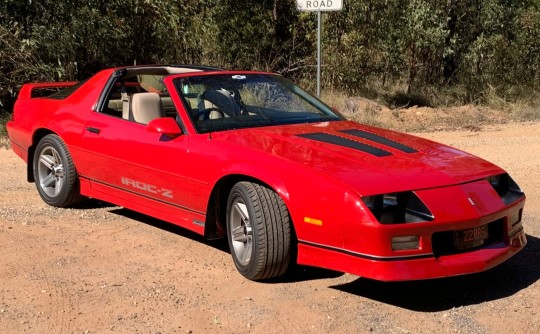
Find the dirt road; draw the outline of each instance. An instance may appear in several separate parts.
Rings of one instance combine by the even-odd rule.
[[[24,163],[10,151],[0,148],[0,333],[204,333],[208,332],[243,333],[540,333],[540,123],[492,126],[477,132],[464,131],[420,134],[425,137],[449,144],[485,158],[506,168],[527,193],[524,221],[529,243],[524,251],[499,267],[481,274],[422,282],[378,283],[351,275],[304,267],[298,268],[284,280],[273,283],[253,283],[238,274],[223,243],[206,242],[197,236],[181,229],[119,207],[91,200],[78,209],[56,209],[45,205],[40,199],[33,184],[26,183]]]

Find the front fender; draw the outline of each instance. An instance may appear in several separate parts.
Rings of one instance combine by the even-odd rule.
[[[225,177],[233,175],[242,176],[256,180],[257,180],[267,185],[280,195],[286,204],[290,202],[290,195],[282,176],[276,170],[265,165],[245,162],[230,164],[226,169],[223,170]]]
[[[354,191],[326,176],[302,166],[293,166],[282,161],[275,161],[271,164],[267,164],[240,162],[229,165],[224,174],[228,175],[241,176],[264,183],[278,193],[284,201],[289,211],[298,241],[303,241],[336,247],[343,247],[343,233],[348,231],[347,226],[351,226],[352,220],[356,219],[360,220],[360,198]]]

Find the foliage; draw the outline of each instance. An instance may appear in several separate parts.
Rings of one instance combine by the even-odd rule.
[[[294,0],[90,0],[82,2],[70,0],[4,0],[0,5],[0,109],[11,110],[16,93],[22,83],[32,81],[80,80],[106,67],[136,64],[163,63],[194,63],[230,68],[252,69],[278,72],[313,87],[316,61],[316,14],[297,11]],[[363,0],[344,2],[343,11],[323,13],[323,86],[344,91],[349,94],[361,94],[401,105],[402,97],[424,96],[432,104],[446,104],[450,101],[486,103],[496,95],[507,101],[522,102],[540,89],[540,0],[511,1],[503,0]],[[399,100],[392,102],[392,94]]]
[[[235,68],[254,69],[284,73],[291,73],[303,68],[305,64],[305,59],[312,56],[313,44],[309,38],[309,32],[313,31],[312,22],[302,19],[296,9],[294,0],[268,0],[256,2],[249,0],[223,0],[214,2],[214,7],[211,18],[219,32],[219,37],[215,41],[217,53],[216,61],[222,66]]]
[[[9,147],[7,137],[7,132],[6,125],[7,123],[10,119],[10,115],[8,112],[0,110],[0,148],[5,147]]]

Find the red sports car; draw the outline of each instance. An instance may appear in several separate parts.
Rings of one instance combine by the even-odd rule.
[[[428,279],[484,271],[506,260],[524,247],[527,242],[521,220],[526,195],[504,170],[484,160],[450,147],[409,135],[347,121],[326,105],[279,75],[246,71],[230,71],[198,66],[139,66],[103,70],[87,80],[76,83],[53,83],[27,84],[22,87],[10,122],[7,127],[13,150],[27,163],[27,180],[36,183],[39,194],[46,203],[58,207],[72,206],[87,197],[103,200],[179,225],[209,238],[227,237],[235,265],[242,275],[253,280],[263,280],[283,275],[293,263],[327,268],[385,281]]]

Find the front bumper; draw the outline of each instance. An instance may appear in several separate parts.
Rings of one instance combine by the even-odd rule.
[[[448,187],[423,190],[417,192],[434,214],[435,220],[428,222],[393,224],[381,224],[368,219],[355,223],[343,224],[344,229],[342,246],[335,242],[332,246],[312,239],[300,239],[298,249],[298,263],[332,269],[382,281],[396,281],[430,279],[474,273],[487,270],[503,262],[524,248],[527,242],[522,220],[525,196],[506,206],[499,196],[487,181],[480,180],[470,183]],[[392,246],[393,237],[417,237],[419,241],[417,247],[404,250],[395,250]],[[472,238],[465,243],[459,237],[463,231],[472,232],[485,227],[486,237]],[[474,198],[474,204],[470,203],[470,198]]]
[[[399,257],[376,257],[299,241],[298,260],[299,264],[315,266],[349,273],[364,277],[382,281],[401,281],[430,279],[461,275],[481,272],[499,265],[524,248],[527,242],[525,232],[521,229],[506,241],[494,244],[472,251],[436,257],[432,255],[405,256]]]

